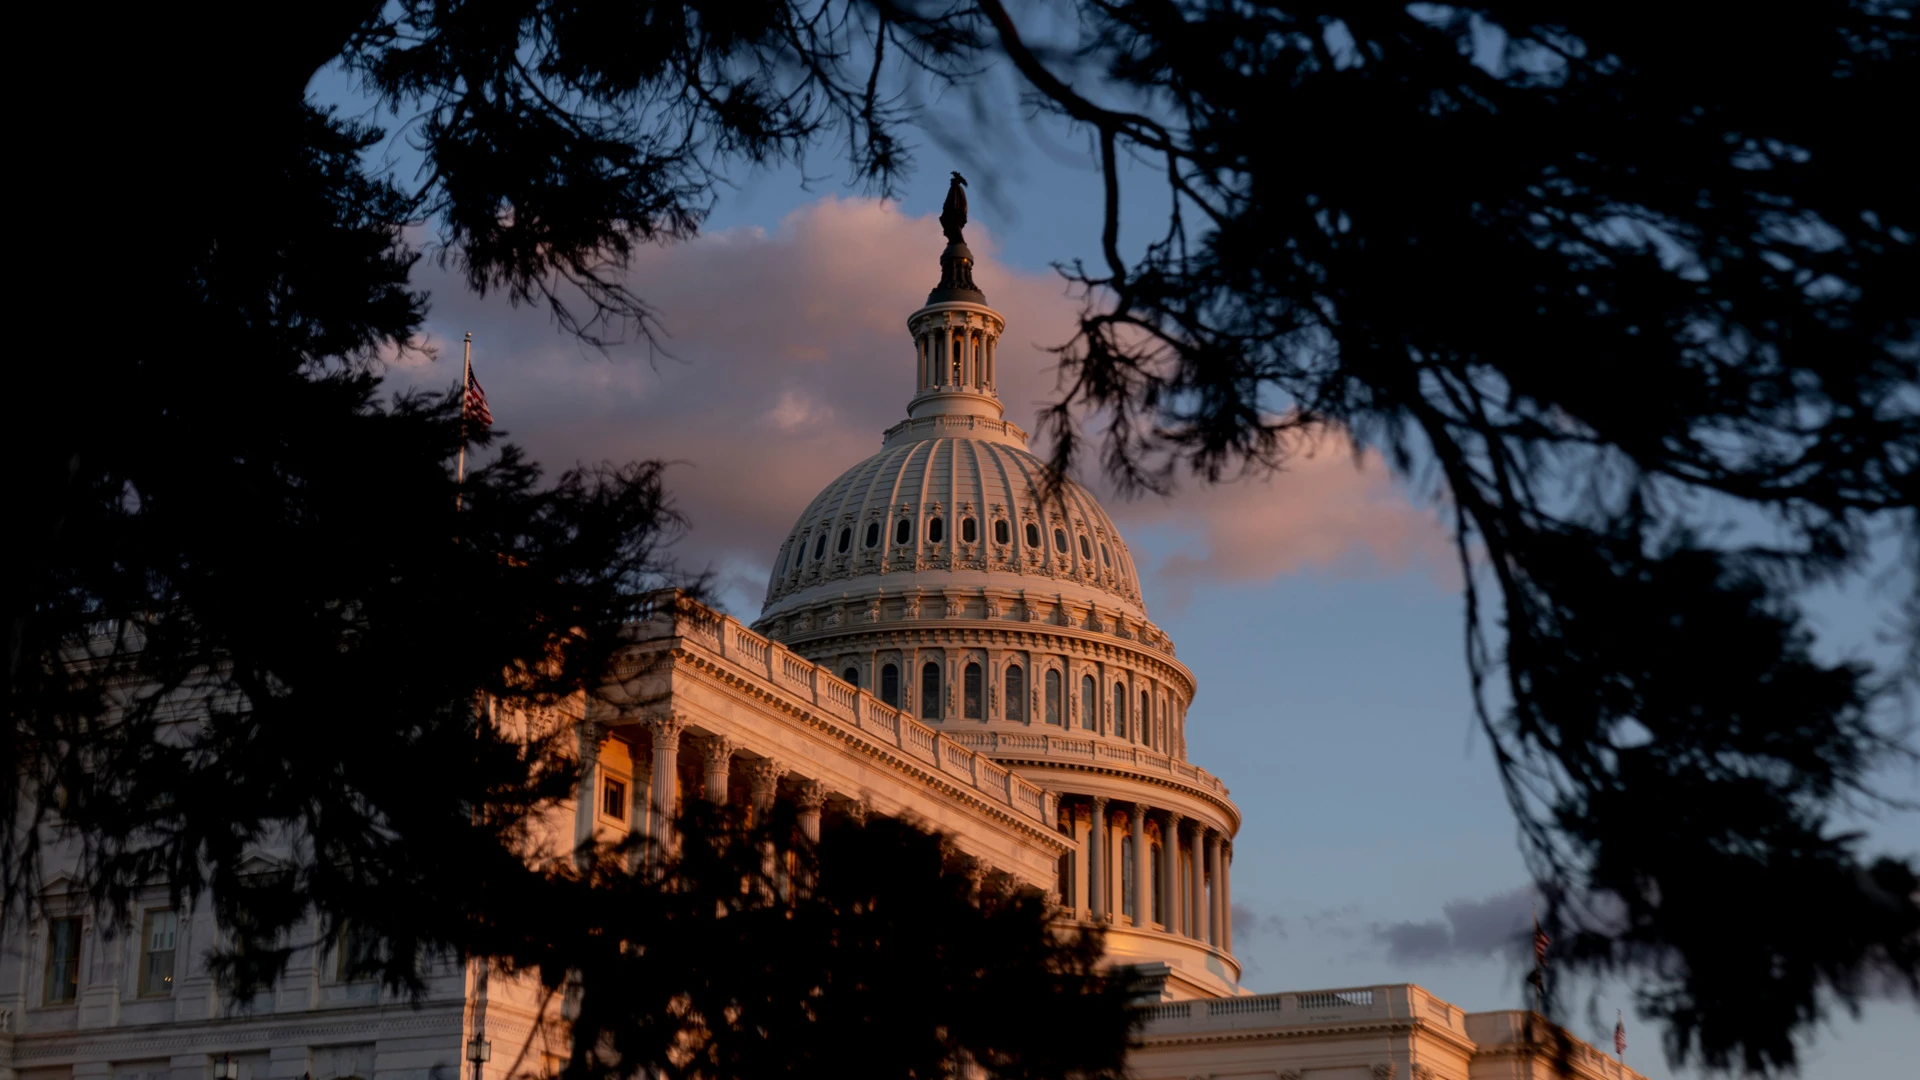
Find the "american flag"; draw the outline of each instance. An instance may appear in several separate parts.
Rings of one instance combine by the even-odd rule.
[[[476,377],[469,371],[468,383],[463,402],[463,419],[471,420],[489,428],[493,421],[484,392]]]
[[[1551,940],[1541,927],[1536,916],[1534,920],[1533,947],[1537,965],[1544,966]]]
[[[1627,1045],[1626,1034],[1624,1028],[1623,1013],[1617,1011],[1617,1021],[1613,1039],[1616,1055],[1623,1055]]]

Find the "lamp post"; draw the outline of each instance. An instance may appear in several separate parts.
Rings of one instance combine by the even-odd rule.
[[[491,1049],[490,1041],[477,1035],[467,1042],[466,1051],[466,1059],[473,1063],[473,1080],[482,1080],[483,1064],[490,1059]]]
[[[238,1080],[238,1064],[229,1052],[213,1063],[213,1080]]]

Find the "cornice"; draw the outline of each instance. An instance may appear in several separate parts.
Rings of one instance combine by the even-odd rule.
[[[1002,756],[989,751],[975,750],[999,764],[1110,776],[1123,780],[1149,783],[1195,797],[1216,807],[1231,824],[1229,836],[1236,836],[1242,819],[1237,807],[1231,800],[1209,791],[1183,783],[1174,778],[1124,769],[1107,763],[1087,762],[1041,757],[1024,757],[1017,754]]]
[[[223,1017],[191,1022],[190,1026],[174,1021],[134,1026],[16,1034],[13,1056],[19,1062],[76,1057],[118,1059],[151,1057],[158,1053],[187,1051],[201,1046],[226,1050],[258,1044],[288,1045],[354,1041],[359,1037],[447,1028],[457,1035],[463,1022],[464,999],[418,1006],[400,1005],[365,1006],[340,1011],[343,1015],[330,1021],[306,1014],[296,1021],[283,1015]]]
[[[1276,1040],[1304,1039],[1358,1035],[1394,1035],[1430,1037],[1462,1053],[1474,1056],[1491,1056],[1499,1052],[1499,1046],[1484,1050],[1464,1035],[1419,1017],[1388,1017],[1357,1020],[1181,1032],[1154,1034],[1145,1030],[1139,1035],[1142,1045],[1172,1046]]]
[[[774,639],[795,652],[821,645],[867,641],[893,635],[910,635],[948,643],[941,638],[958,633],[980,633],[1005,636],[1008,641],[1030,641],[1048,639],[1080,645],[1085,653],[1100,652],[1127,657],[1138,667],[1158,670],[1172,677],[1163,681],[1179,683],[1189,702],[1197,690],[1197,681],[1190,670],[1170,654],[1145,644],[1059,624],[1010,620],[951,618],[932,618],[924,620],[897,620],[818,629]]]

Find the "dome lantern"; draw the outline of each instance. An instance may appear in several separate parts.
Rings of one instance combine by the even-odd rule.
[[[940,219],[948,243],[940,258],[941,281],[930,293],[927,304],[910,316],[907,323],[915,345],[915,391],[907,409],[910,420],[938,416],[1003,418],[1005,412],[996,388],[997,339],[1004,330],[1004,318],[990,307],[972,279],[973,257],[961,234],[966,221],[965,178],[955,171]]]

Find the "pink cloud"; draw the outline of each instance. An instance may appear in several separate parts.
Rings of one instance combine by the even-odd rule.
[[[772,232],[748,228],[709,234],[686,244],[642,251],[629,273],[630,285],[660,312],[672,355],[650,354],[644,342],[597,353],[560,333],[544,312],[475,298],[450,278],[425,269],[420,283],[434,291],[426,343],[439,351],[434,363],[404,362],[389,370],[399,385],[445,386],[457,380],[461,335],[475,333],[475,367],[499,424],[551,468],[600,459],[665,458],[685,463],[670,476],[678,500],[695,525],[680,551],[686,562],[721,569],[737,601],[757,606],[771,555],[812,496],[841,472],[878,449],[882,430],[900,418],[912,387],[912,352],[904,321],[938,279],[939,228],[931,216],[914,219],[878,201],[826,198],[791,214]],[[1121,522],[1168,529],[1177,542],[1156,573],[1176,590],[1200,580],[1258,580],[1306,567],[1405,566],[1438,531],[1397,493],[1376,461],[1360,470],[1331,452],[1267,482],[1185,490],[1174,501],[1111,502]],[[1009,325],[1000,350],[1001,393],[1011,419],[1028,427],[1055,385],[1048,347],[1069,337],[1077,308],[1057,276],[1014,270],[997,261],[991,229],[973,224],[968,238],[979,259],[975,277]]]

